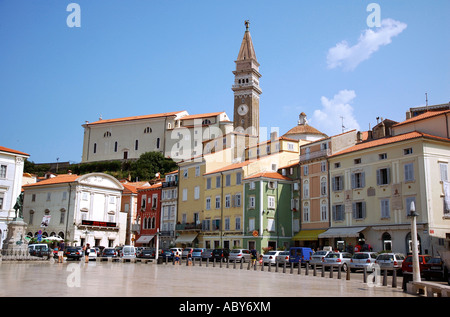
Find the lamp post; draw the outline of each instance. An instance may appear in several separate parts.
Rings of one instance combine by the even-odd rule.
[[[411,219],[411,224],[412,246],[412,252],[413,274],[413,281],[416,282],[421,282],[419,263],[418,253],[418,249],[417,232],[416,219],[418,215],[415,211],[415,206],[414,201],[412,201],[410,207],[410,211],[408,215]]]

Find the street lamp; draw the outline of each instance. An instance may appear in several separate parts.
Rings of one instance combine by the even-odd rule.
[[[418,215],[415,211],[415,206],[414,201],[412,201],[410,207],[410,211],[408,215],[411,219],[411,224],[412,246],[412,252],[413,274],[413,281],[415,282],[419,282],[421,281],[419,265],[418,251],[417,230],[416,219]]]

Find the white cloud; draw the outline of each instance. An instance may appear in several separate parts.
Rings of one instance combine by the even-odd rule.
[[[374,28],[366,29],[360,36],[357,44],[351,46],[344,40],[328,50],[327,60],[328,68],[343,67],[344,70],[354,70],[362,61],[366,60],[382,46],[389,44],[392,40],[391,39],[401,33],[407,26],[406,24],[392,19],[382,19],[380,28]]]
[[[346,131],[354,129],[360,130],[360,127],[353,114],[353,108],[350,104],[356,96],[355,91],[351,90],[340,90],[331,100],[323,96],[321,97],[322,109],[314,111],[311,124],[320,131],[330,136],[342,133],[342,122]],[[343,123],[341,118],[341,117],[343,117]]]

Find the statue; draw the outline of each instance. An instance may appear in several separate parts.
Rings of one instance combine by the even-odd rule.
[[[23,192],[17,197],[16,204],[14,205],[15,215],[15,219],[19,218],[22,219],[23,215]]]

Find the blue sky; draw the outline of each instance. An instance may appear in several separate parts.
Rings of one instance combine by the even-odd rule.
[[[0,145],[29,153],[33,162],[80,161],[82,152],[83,123],[96,121],[100,116],[105,119],[182,110],[186,110],[191,114],[222,111],[233,117],[233,70],[245,29],[244,20],[250,20],[250,29],[261,72],[260,125],[269,129],[278,128],[281,135],[297,124],[299,112],[305,112],[311,125],[330,135],[341,133],[341,116],[346,128],[366,130],[376,124],[376,116],[402,122],[409,107],[425,105],[425,92],[430,105],[450,102],[450,18],[450,0],[421,1],[411,0],[366,1],[362,0],[280,1],[256,0],[239,1],[167,0],[107,0],[73,1],[81,7],[81,27],[68,27],[66,20],[70,13],[66,9],[72,1],[54,0],[29,1],[0,0],[0,103],[2,111]],[[368,26],[367,17],[376,11],[366,11],[370,2],[379,5],[380,26]]]

